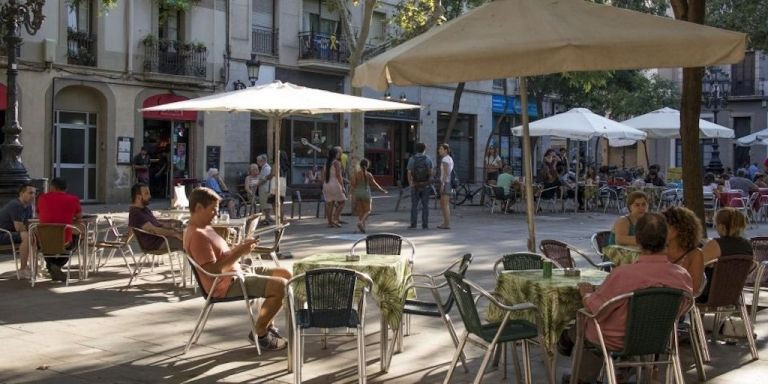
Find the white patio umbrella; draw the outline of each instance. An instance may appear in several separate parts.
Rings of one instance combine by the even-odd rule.
[[[768,145],[768,128],[762,130],[740,138],[736,140],[737,145],[742,146],[767,145]]]
[[[744,34],[579,0],[544,1],[540,0],[496,0],[485,4],[371,59],[356,68],[352,84],[383,90],[389,85],[434,84],[485,80],[573,71],[681,67],[691,67],[736,63],[743,59],[747,41]],[[526,189],[529,251],[535,250],[535,227],[534,216],[530,144],[528,139],[528,106],[526,82],[521,78],[520,90],[523,131],[523,155]]]
[[[280,177],[280,162],[279,149],[281,120],[288,116],[298,114],[313,114],[376,111],[407,109],[416,109],[421,107],[414,105],[359,97],[305,87],[279,81],[269,84],[182,101],[143,109],[141,111],[212,111],[257,113],[268,117],[269,123],[274,129],[274,170],[277,181]],[[280,185],[278,180],[276,189],[276,221],[279,226],[281,217],[280,190]]]
[[[568,139],[583,141],[587,141],[595,137],[601,137],[609,140],[609,144],[616,146],[630,145],[636,141],[645,139],[647,133],[596,114],[585,108],[574,108],[566,112],[558,114],[529,123],[529,136],[553,136]],[[513,135],[520,136],[523,130],[523,126],[518,126],[511,129]],[[580,153],[577,152],[577,165],[580,160]],[[578,200],[578,187],[575,193]],[[578,169],[576,173],[578,182]]]
[[[648,138],[680,138],[680,112],[674,109],[665,107],[624,121],[621,123],[649,133]],[[704,138],[734,138],[734,132],[732,129],[701,119],[699,121],[700,132]]]

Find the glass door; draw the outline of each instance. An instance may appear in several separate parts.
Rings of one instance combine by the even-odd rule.
[[[54,176],[62,178],[67,181],[68,191],[84,201],[96,201],[96,187],[97,183],[96,166],[96,122],[97,117],[96,113],[61,111],[56,111],[56,118],[54,144],[55,151],[54,160]]]

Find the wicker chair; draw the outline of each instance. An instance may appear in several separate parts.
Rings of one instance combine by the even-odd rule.
[[[525,320],[510,319],[511,315],[516,312],[534,311],[538,320],[539,314],[537,309],[532,303],[522,303],[510,306],[500,302],[490,293],[453,271],[446,271],[445,276],[449,286],[456,299],[456,304],[465,326],[465,331],[454,354],[450,367],[445,379],[444,384],[449,382],[465,346],[469,342],[481,348],[486,349],[479,371],[474,382],[480,382],[493,352],[498,344],[521,342],[523,357],[523,367],[525,383],[531,383],[531,372],[529,350],[529,343],[537,341],[539,335],[537,325]],[[482,324],[475,300],[473,296],[473,291],[505,312],[502,322]]]
[[[585,327],[587,321],[592,321],[598,333],[598,346],[604,360],[604,368],[608,378],[607,383],[616,384],[615,367],[642,367],[654,364],[664,364],[668,365],[667,378],[674,377],[677,384],[684,383],[679,357],[676,327],[680,315],[688,311],[694,299],[690,294],[678,289],[655,287],[643,289],[617,296],[607,301],[593,314],[584,309],[580,310],[577,317],[577,337],[575,343],[575,353],[572,360],[571,384],[578,382],[582,354],[585,344]],[[607,350],[598,318],[613,310],[615,306],[624,301],[628,301],[628,310],[623,349],[618,351]],[[666,361],[660,360],[613,362],[614,357],[628,358],[650,356],[669,356]]]
[[[412,269],[415,261],[416,248],[412,241],[405,237],[392,233],[378,233],[368,235],[364,238],[357,240],[350,249],[350,254],[355,254],[355,250],[359,243],[365,242],[366,254],[391,255],[402,255],[402,243],[405,242],[410,246],[411,252],[409,259],[409,263]]]
[[[400,346],[399,352],[402,348],[403,325],[405,325],[405,335],[410,334],[410,315],[418,315],[442,319],[456,347],[459,342],[458,337],[449,315],[455,300],[453,292],[449,292],[447,298],[443,301],[438,290],[447,286],[447,281],[438,284],[436,280],[441,279],[445,272],[456,269],[459,275],[463,278],[472,260],[472,255],[468,252],[460,259],[455,261],[444,270],[434,275],[413,273],[406,279],[410,281],[403,290],[401,323],[394,331],[394,336],[388,353],[386,366],[389,368],[396,343]],[[433,301],[420,300],[407,298],[407,294],[412,289],[425,289],[431,292]],[[464,369],[468,372],[463,354],[461,358]],[[424,279],[426,282],[416,282],[416,278]]]
[[[766,273],[766,268],[768,268],[768,237],[753,237],[751,240],[755,260],[760,264],[753,274],[749,275],[745,284],[747,286],[751,286],[753,289],[752,302],[750,310],[751,314],[750,315],[752,324],[755,324],[759,301],[760,291],[762,287],[768,287],[768,273]]]
[[[56,258],[65,257],[69,259],[66,264],[67,268],[65,285],[68,285],[70,279],[71,263],[72,257],[76,254],[78,258],[79,266],[79,276],[82,280],[83,272],[83,259],[82,250],[79,244],[69,247],[65,240],[65,234],[67,230],[71,230],[73,235],[73,242],[76,236],[82,240],[82,231],[79,227],[67,224],[41,224],[30,225],[29,234],[31,244],[37,244],[37,255],[30,255],[30,264],[32,268],[30,281],[32,287],[34,287],[37,273],[37,256],[42,256],[43,259],[48,258]]]
[[[498,277],[502,271],[509,270],[543,269],[543,261],[552,261],[558,269],[561,266],[556,262],[547,258],[546,256],[540,254],[527,252],[515,252],[517,253],[508,254],[501,256],[494,264],[493,270]]]
[[[613,264],[610,262],[605,262],[595,263],[581,251],[570,245],[556,240],[542,240],[540,244],[540,249],[543,254],[550,259],[556,262],[561,266],[565,268],[575,268],[575,262],[572,256],[572,252],[579,255],[595,268],[602,270],[609,270]]]
[[[713,264],[714,266],[708,290],[705,295],[692,309],[692,316],[696,316],[698,321],[702,321],[702,314],[711,313],[716,315],[715,325],[713,329],[713,337],[715,339],[722,323],[720,320],[722,316],[737,313],[741,316],[744,326],[747,339],[752,357],[756,360],[759,358],[752,327],[751,318],[747,311],[743,296],[743,289],[748,276],[755,268],[756,263],[752,255],[732,255],[717,259]],[[702,343],[704,359],[708,361],[709,353],[706,343]]]
[[[328,333],[313,334],[305,333],[306,329],[312,328],[327,329],[340,328],[355,329],[357,334],[358,362],[358,373],[359,383],[364,384],[366,380],[365,337],[365,299],[373,284],[372,280],[365,274],[352,270],[340,268],[320,268],[311,270],[303,274],[293,277],[286,285],[286,295],[288,299],[292,334],[292,343],[294,382],[301,383],[301,372],[304,359],[303,354],[304,337],[309,336],[327,336]],[[306,309],[297,308],[294,290],[294,285],[300,281],[304,282],[306,297]],[[353,308],[355,296],[355,287],[358,282],[364,285],[363,292],[359,297],[356,308]]]

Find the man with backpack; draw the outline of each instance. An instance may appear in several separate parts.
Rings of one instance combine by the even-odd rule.
[[[422,215],[422,228],[427,229],[428,225],[429,206],[428,208],[430,187],[433,175],[433,162],[426,154],[426,145],[420,142],[416,144],[416,153],[408,160],[407,169],[408,182],[411,187],[411,214],[410,229],[417,229],[417,215],[419,203],[421,203]]]

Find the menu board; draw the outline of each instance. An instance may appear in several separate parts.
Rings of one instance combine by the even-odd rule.
[[[221,150],[221,146],[206,146],[206,170],[213,168],[220,169]]]
[[[133,148],[133,137],[118,137],[117,154],[117,165],[131,165],[132,156]]]

